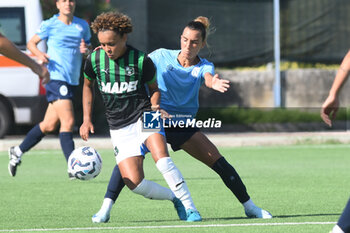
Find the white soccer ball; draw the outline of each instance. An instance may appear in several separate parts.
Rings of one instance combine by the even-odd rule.
[[[81,180],[89,180],[94,178],[100,173],[102,166],[102,161],[101,157],[97,151],[94,148],[87,146],[83,147],[80,147],[74,150],[71,154],[68,160],[68,172],[70,173],[75,177]]]

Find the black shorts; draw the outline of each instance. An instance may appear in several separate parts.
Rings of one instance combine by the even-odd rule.
[[[170,144],[173,151],[177,151],[181,149],[180,147],[188,140],[197,132],[199,131],[199,128],[195,127],[191,128],[185,128],[174,127],[170,128],[163,128],[165,129],[166,141]]]

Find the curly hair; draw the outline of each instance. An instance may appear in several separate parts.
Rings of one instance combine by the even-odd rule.
[[[94,33],[97,33],[101,31],[111,30],[114,31],[120,35],[124,35],[123,34],[132,32],[132,28],[133,28],[131,21],[131,19],[126,15],[122,13],[116,12],[106,12],[108,13],[103,13],[97,16],[95,20],[92,22],[91,27]]]

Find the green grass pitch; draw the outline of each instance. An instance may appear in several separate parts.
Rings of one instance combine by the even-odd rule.
[[[111,150],[99,150],[103,160],[102,173],[92,181],[69,180],[66,172],[67,168],[62,152],[57,150],[32,150],[26,154],[15,178],[9,176],[7,169],[8,157],[6,152],[0,152],[0,232],[108,232],[141,233],[150,232],[154,233],[162,232],[169,233],[188,232],[195,233],[200,232],[223,233],[227,232],[278,233],[304,232],[311,233],[329,232],[339,217],[349,197],[350,192],[349,173],[350,158],[349,153],[350,145],[310,145],[228,148],[220,148],[221,152],[236,169],[247,187],[248,191],[254,202],[272,213],[274,218],[269,220],[251,219],[246,218],[242,206],[213,171],[183,152],[171,153],[173,160],[184,176],[196,205],[204,221],[197,223],[189,223],[178,220],[176,213],[170,201],[149,200],[133,193],[126,188],[122,192],[112,211],[110,222],[106,224],[92,224],[91,217],[100,207],[115,160]],[[147,155],[145,161],[145,178],[167,185],[157,170],[151,157]]]

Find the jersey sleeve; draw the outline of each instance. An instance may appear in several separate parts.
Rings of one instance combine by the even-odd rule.
[[[93,80],[96,79],[96,74],[93,69],[91,59],[92,54],[88,56],[85,62],[84,67],[84,77],[89,80]]]
[[[215,74],[214,66],[213,63],[209,62],[205,60],[205,64],[202,67],[201,82],[201,84],[203,84],[205,80],[204,77],[206,73],[209,73],[214,76]]]
[[[90,45],[91,43],[91,33],[90,28],[87,22],[85,20],[84,23],[85,21],[84,26],[84,33],[83,37],[86,44]]]
[[[204,77],[205,73],[209,73],[213,75],[215,75],[215,71],[214,66],[212,63],[208,63],[204,65],[203,70],[203,75],[202,75],[204,79]]]
[[[154,64],[149,56],[145,56],[145,58],[143,62],[143,75],[144,79],[143,79],[145,83],[150,84],[154,83],[156,80],[156,69]]]
[[[149,54],[149,56],[156,67],[157,66],[158,62],[160,59],[162,49],[158,49]]]
[[[46,40],[48,38],[49,34],[50,24],[50,20],[46,20],[41,23],[39,28],[36,32],[36,34],[41,38],[39,39]]]

